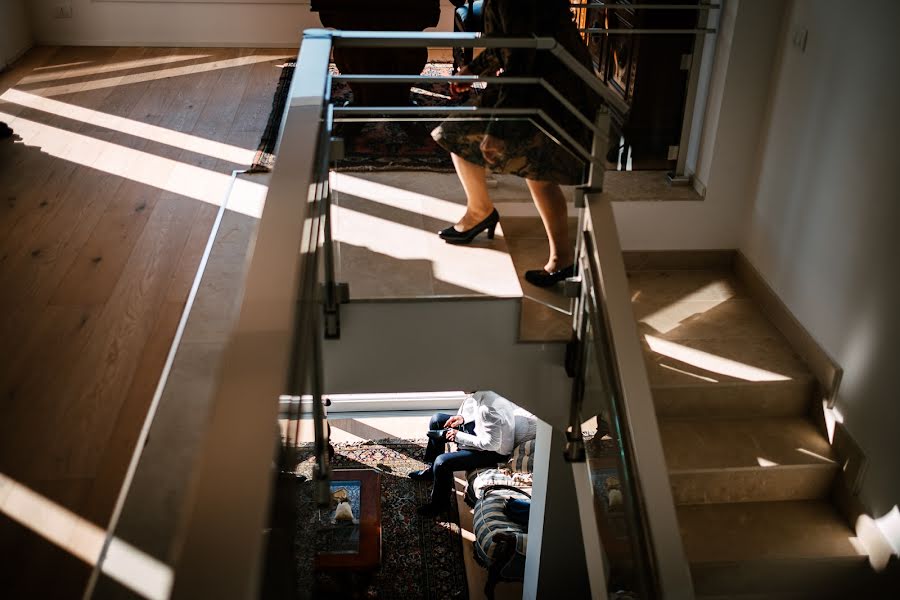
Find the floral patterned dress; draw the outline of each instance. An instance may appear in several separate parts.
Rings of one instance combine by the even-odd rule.
[[[569,149],[549,124],[536,117],[482,117],[445,121],[431,133],[438,145],[471,162],[488,168],[493,172],[511,174],[530,179],[568,185],[582,184],[586,177],[586,164],[582,158]],[[486,36],[507,37],[553,37],[582,64],[591,69],[591,60],[586,45],[578,33],[568,0],[484,0],[484,28]],[[472,74],[517,77],[541,77],[592,121],[598,104],[593,92],[547,50],[488,48],[467,65]],[[472,104],[483,107],[506,108],[539,108],[585,148],[590,149],[590,131],[549,93],[540,86],[494,83],[476,96]],[[487,133],[505,141],[505,151],[496,164],[488,165],[482,155],[479,144]]]

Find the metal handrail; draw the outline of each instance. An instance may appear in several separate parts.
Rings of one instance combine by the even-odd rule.
[[[600,2],[586,4],[584,3],[573,3],[568,6],[571,8],[593,10],[603,9],[604,10],[632,10],[636,9],[657,10],[692,10],[696,11],[715,10],[722,8],[720,4],[698,4],[694,5],[678,4],[611,4]]]
[[[593,286],[601,314],[594,314],[592,325],[604,340],[600,368],[605,372],[604,382],[609,392],[611,407],[616,411],[624,457],[634,472],[634,477],[625,482],[638,509],[638,516],[648,537],[641,541],[641,553],[649,565],[651,596],[687,600],[693,598],[693,584],[681,537],[651,389],[640,345],[640,339],[633,313],[622,251],[610,198],[602,193],[588,193],[585,197],[587,226],[583,229],[594,233],[586,239],[581,252],[582,259],[588,266],[584,273]],[[583,289],[581,302],[587,302],[587,291]],[[585,504],[590,507],[594,504],[591,497]]]
[[[332,75],[332,81],[341,81],[365,83],[442,83],[446,82],[477,83],[497,83],[513,85],[525,84],[540,85],[559,102],[588,129],[598,135],[600,131],[592,121],[586,117],[567,99],[555,88],[542,78],[528,77],[471,76],[471,75],[440,76],[356,75]]]
[[[222,358],[218,385],[194,480],[192,502],[188,505],[173,592],[174,598],[254,597],[263,554],[261,532],[265,529],[271,488],[274,447],[273,429],[279,414],[279,397],[290,389],[311,387],[314,394],[321,389],[321,377],[314,368],[319,348],[314,344],[311,353],[298,352],[298,344],[306,340],[318,340],[318,313],[315,309],[318,249],[322,241],[320,195],[326,190],[320,177],[324,154],[329,150],[323,139],[324,100],[328,94],[328,64],[331,48],[330,41],[310,39],[301,48],[296,70],[304,76],[294,77],[278,144],[279,152],[293,163],[282,162],[273,172],[247,274],[240,314]],[[320,136],[309,143],[312,131]],[[228,535],[220,533],[227,523]]]
[[[496,37],[464,32],[418,34],[411,32],[332,31],[326,30],[307,30],[307,34],[314,38],[332,37],[335,47],[371,47],[394,48],[414,47],[421,48],[505,48],[547,50],[563,63],[563,65],[606,102],[620,112],[628,112],[627,104],[598,80],[591,71],[571,56],[559,42],[553,38],[541,37],[521,38]]]
[[[195,481],[192,505],[188,511],[174,590],[175,597],[250,595],[255,584],[261,556],[260,531],[264,528],[271,481],[272,452],[265,445],[279,411],[278,397],[286,393],[297,396],[311,392],[313,398],[322,397],[320,315],[310,304],[318,297],[318,261],[321,244],[330,240],[327,166],[331,158],[330,137],[332,120],[344,115],[385,114],[399,108],[402,114],[415,114],[406,107],[328,107],[330,83],[336,76],[327,72],[333,47],[437,47],[524,48],[549,51],[609,105],[617,107],[625,104],[552,38],[492,38],[469,33],[347,32],[316,29],[306,31],[277,148],[281,157],[274,170],[246,280],[240,316],[224,356],[210,422]],[[316,426],[317,478],[326,478],[324,420],[321,401],[312,401]],[[596,134],[591,157],[599,156],[608,127],[609,111],[602,111],[590,130]],[[589,186],[594,192],[602,189],[603,163],[591,159]],[[325,269],[326,287],[334,284],[333,261]],[[223,522],[229,523],[228,544],[223,544],[219,529]],[[500,109],[483,109],[481,114],[503,116]],[[534,109],[531,116],[546,118],[544,112]],[[303,343],[311,343],[309,352],[304,352]]]
[[[631,409],[622,406],[622,422],[630,427],[625,444],[633,471],[642,475],[629,481],[638,512],[642,557],[652,572],[650,586],[655,591],[667,590],[671,597],[691,597],[691,580],[679,534],[670,490],[667,503],[665,494],[659,492],[660,485],[667,487],[669,482],[655,418],[648,420],[641,413],[636,427],[631,428]],[[598,79],[554,40],[542,38],[523,39],[485,38],[472,39],[469,34],[443,34],[421,37],[446,41],[466,38],[465,44],[473,46],[531,48],[549,50],[574,74],[580,78],[609,104],[622,104]],[[653,406],[638,345],[626,343],[627,361],[643,373],[643,381],[634,378],[633,371],[616,368],[623,359],[616,354],[615,341],[629,334],[618,325],[610,327],[609,344],[604,349],[620,399],[626,397],[621,388],[628,385],[640,413]],[[342,107],[333,109],[336,119],[348,115],[436,115],[541,116],[557,133],[566,133],[537,109],[506,109],[463,107]],[[622,299],[628,300],[620,249],[615,231],[615,224],[610,208],[603,226],[613,231],[604,242],[606,251],[616,248],[606,259],[616,263],[612,276],[621,275],[612,290],[598,289],[605,319],[613,303],[619,320],[630,319],[634,329],[633,312],[623,309]],[[566,134],[562,137],[588,160],[590,175],[586,196],[602,192],[604,164],[602,157],[606,147],[609,113],[603,109],[598,116],[599,122],[589,128],[595,135],[591,153]],[[332,81],[378,82],[461,81],[469,83],[480,80],[516,85],[537,83],[536,78],[516,77],[485,77],[453,76],[440,78],[424,76],[331,75]],[[422,44],[407,34],[356,32],[336,32],[335,46],[371,47],[408,47]],[[665,506],[655,507],[651,519],[644,498],[656,497]],[[644,448],[638,453],[632,440],[640,440]],[[571,105],[566,108],[575,115],[580,112]],[[581,252],[595,252],[592,245]],[[642,481],[644,474],[653,482]],[[633,351],[636,346],[639,352],[636,359]],[[605,282],[596,277],[600,286]],[[677,32],[690,33],[691,29]]]
[[[595,157],[544,111],[539,109],[518,109],[512,108],[506,109],[465,107],[356,107],[335,107],[334,112],[336,117],[347,115],[424,115],[428,116],[459,115],[481,115],[491,117],[537,117],[547,123],[555,133],[569,144],[587,163],[595,161],[602,161],[602,157]],[[528,119],[537,129],[544,129],[534,120]],[[558,144],[558,139],[553,141]]]

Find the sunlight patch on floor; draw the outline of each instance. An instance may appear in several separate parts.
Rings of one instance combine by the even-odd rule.
[[[844,424],[844,416],[837,407],[831,407],[829,408],[827,399],[822,399],[822,407],[828,438],[830,443],[834,443],[834,437],[837,423]]]
[[[331,185],[334,190],[372,201],[377,203],[449,222],[454,222],[459,219],[461,212],[461,206],[456,203],[381,183],[371,181],[345,173],[331,172]]]
[[[724,375],[747,381],[780,381],[791,380],[787,376],[769,371],[669,341],[650,335],[644,336],[652,351],[707,371]]]
[[[339,206],[332,206],[335,225],[334,240],[367,248],[379,254],[401,260],[419,260],[431,262],[434,276],[439,280],[490,296],[517,297],[522,293],[509,254],[503,251],[486,247],[456,246],[442,242],[434,233]]]
[[[717,281],[709,284],[641,318],[640,321],[648,325],[660,333],[665,334],[677,328],[685,320],[697,314],[702,314],[714,308],[732,297],[733,293],[730,287],[726,281]],[[698,311],[698,305],[703,302],[703,309]],[[714,301],[708,299],[712,297],[721,297]]]
[[[74,61],[76,62],[58,64],[36,67],[31,70],[35,71],[42,71],[56,69],[65,69],[71,67],[90,64],[95,64],[96,61],[89,60],[87,61]]]
[[[103,529],[24,485],[0,473],[0,512],[72,555],[92,566],[96,565],[100,558],[106,534]],[[161,599],[169,597],[174,579],[174,575],[170,567],[117,538],[112,538],[102,568],[102,572],[146,598]]]
[[[10,123],[14,121],[16,132],[28,146],[39,146],[41,151],[52,156],[173,193],[217,206],[225,199],[232,182],[231,176],[101,140],[0,112],[0,120]],[[228,209],[255,218],[260,218],[268,187],[253,182],[237,179],[228,198]]]
[[[697,374],[681,369],[662,363],[660,363],[660,367],[704,381],[712,383],[718,383],[718,380],[713,378]]]
[[[351,413],[329,415],[328,420],[331,427],[330,441],[334,443],[356,442],[385,439],[424,440],[431,416],[431,414],[405,415],[395,412],[381,416],[355,416]],[[299,430],[298,439],[302,442],[310,442],[314,440],[314,422],[309,417],[299,420]]]
[[[29,90],[31,93],[46,96],[51,96],[102,89],[181,76],[193,76],[201,73],[230,68],[242,67],[277,60],[285,60],[292,57],[288,55],[254,55],[211,62],[204,64],[194,64],[148,72],[74,83]]]
[[[820,460],[824,462],[833,464],[835,461],[819,454],[811,451],[804,448],[796,448],[796,451],[806,455]]]
[[[196,153],[224,160],[239,165],[251,165],[255,151],[207,139],[111,114],[80,107],[71,103],[61,102],[11,88],[0,96],[1,100],[126,134]]]
[[[892,557],[900,556],[900,510],[896,504],[890,511],[881,517],[876,519],[866,514],[859,515],[855,524],[855,531],[858,544],[854,544],[863,554],[868,555],[870,564],[875,571],[882,571],[887,567]]]
[[[180,54],[112,63],[96,67],[85,67],[44,74],[27,76],[20,80],[16,85],[26,85],[72,78],[104,74],[150,66],[155,66],[177,62],[188,61],[210,57],[210,54]],[[61,65],[55,65],[51,67],[45,67],[34,69],[34,71],[52,68],[60,69],[94,63],[92,61],[84,61]]]

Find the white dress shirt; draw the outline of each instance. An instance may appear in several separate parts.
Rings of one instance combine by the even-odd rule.
[[[457,413],[464,418],[464,423],[475,422],[474,434],[459,431],[456,435],[456,441],[460,449],[466,449],[488,451],[493,451],[503,455],[510,455],[514,447],[515,425],[515,418],[514,413],[516,406],[506,399],[491,391],[479,391],[467,397]]]

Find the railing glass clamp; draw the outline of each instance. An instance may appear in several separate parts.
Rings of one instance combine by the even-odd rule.
[[[588,185],[584,185],[575,187],[574,202],[576,208],[586,208],[586,201],[585,199],[587,194],[598,194],[603,192],[602,187],[596,187]]]
[[[330,284],[322,284],[323,291],[324,335],[325,339],[340,339],[340,314],[339,305],[348,303],[350,298],[349,291],[349,284],[345,282],[337,282]]]
[[[338,304],[347,304],[350,300],[349,284],[345,282],[337,282],[335,285],[335,302]]]
[[[345,159],[345,147],[344,138],[340,137],[331,137],[330,140],[329,156],[331,161],[337,161]]]
[[[564,280],[563,293],[566,298],[577,298],[581,295],[582,279],[580,275],[577,276],[571,277]]]
[[[567,439],[564,451],[564,458],[566,462],[573,463],[582,463],[586,461],[586,450],[580,427],[573,431],[570,429],[566,434]]]

